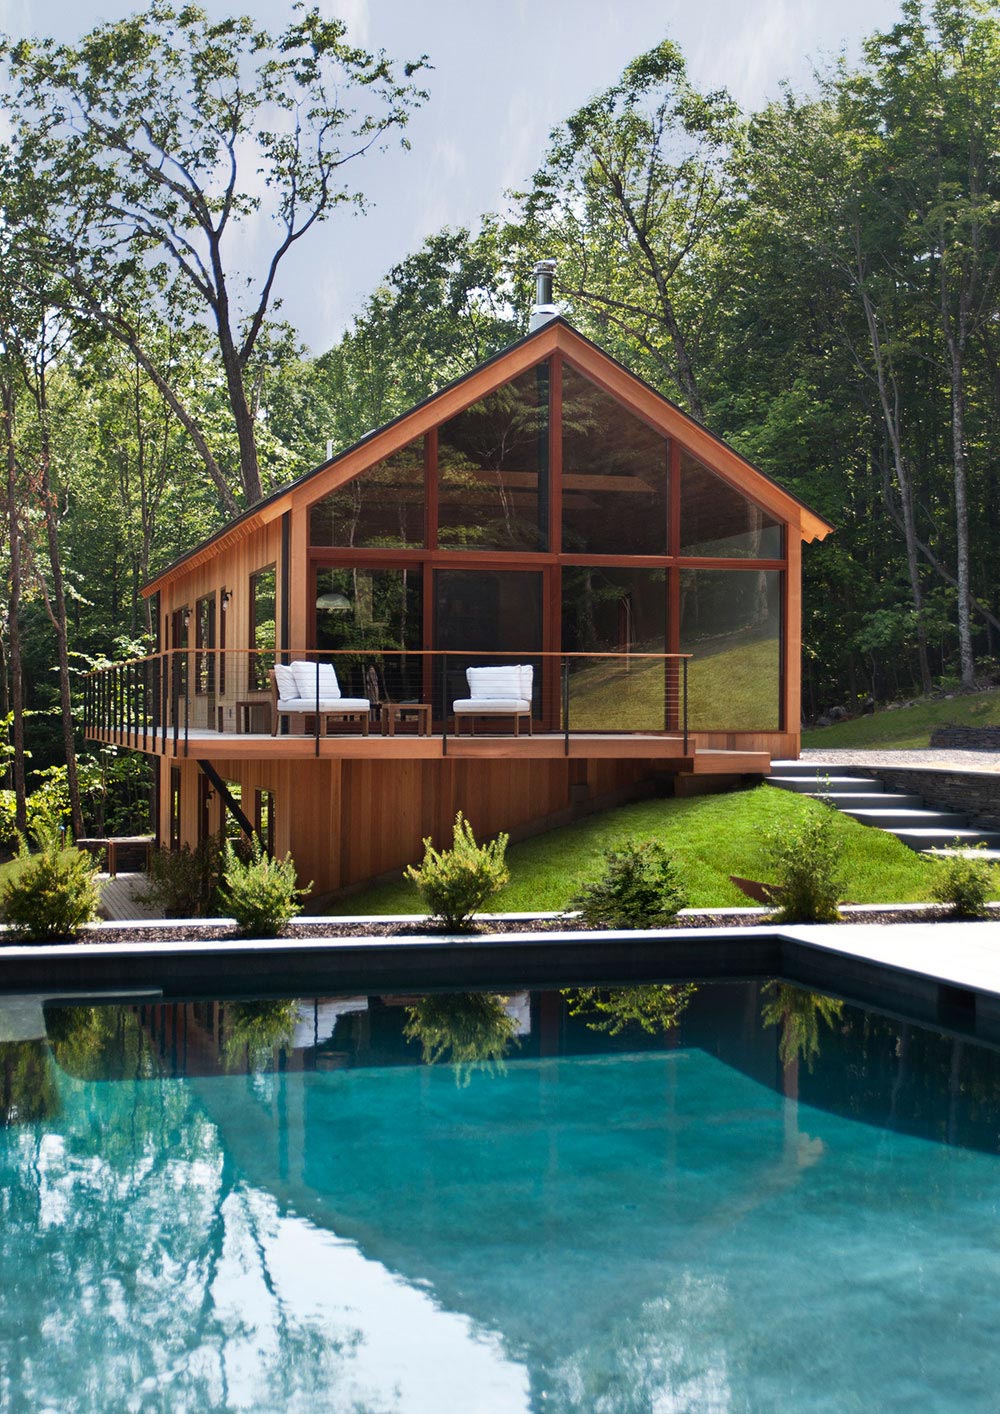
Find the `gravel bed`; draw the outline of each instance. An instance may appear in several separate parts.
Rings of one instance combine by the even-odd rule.
[[[934,766],[949,769],[1000,772],[1000,752],[980,750],[958,750],[951,748],[928,748],[918,749],[825,749],[813,748],[803,749],[800,754],[800,761],[870,767]]]
[[[319,940],[333,938],[412,938],[456,935],[428,923],[387,921],[361,919],[356,922],[327,923],[298,921],[288,926],[282,935],[285,940]],[[165,923],[159,927],[145,927],[140,931],[123,924],[119,929],[106,927],[82,934],[79,940],[83,945],[158,942],[231,942],[240,940],[240,933],[234,924],[221,924],[217,930],[193,932],[182,924]],[[889,924],[943,921],[955,921],[948,907],[935,904],[902,906],[898,908],[852,906],[844,918],[844,922]],[[471,930],[469,936],[490,936],[510,934],[594,931],[578,919],[547,918],[534,920],[506,919],[484,921]],[[762,909],[738,909],[713,912],[699,911],[680,915],[670,927],[688,929],[759,926],[768,923],[769,913]]]

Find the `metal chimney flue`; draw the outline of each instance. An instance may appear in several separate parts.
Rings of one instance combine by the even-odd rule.
[[[529,332],[534,331],[558,315],[558,310],[553,302],[553,285],[556,263],[555,259],[544,259],[537,262],[533,272],[536,280],[536,292],[535,303],[530,311]]]

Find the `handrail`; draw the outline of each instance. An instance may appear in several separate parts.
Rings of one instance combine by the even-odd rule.
[[[354,648],[340,649],[289,647],[241,648],[178,647],[162,650],[139,657],[116,660],[91,669],[81,675],[84,680],[97,677],[114,669],[158,661],[173,654],[247,656],[280,656],[284,659],[296,654],[309,655],[321,654],[323,658],[392,655],[421,656],[488,657],[517,659],[530,658],[603,658],[630,660],[651,659],[677,661],[693,659],[694,654],[682,652],[652,652],[589,650],[570,651],[533,649],[507,650],[415,648],[395,645],[360,645]]]

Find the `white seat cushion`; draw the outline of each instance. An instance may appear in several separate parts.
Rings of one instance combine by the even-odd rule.
[[[318,681],[318,694],[321,700],[337,699],[341,697],[341,690],[333,664],[298,661],[291,664],[297,690],[296,696],[316,698]]]
[[[492,698],[483,697],[457,700],[452,704],[454,713],[493,714],[521,712],[526,714],[530,712],[531,704],[528,699],[508,698]]]
[[[369,699],[319,698],[319,712],[365,712],[370,710],[370,703]],[[277,709],[279,713],[316,713],[317,703],[315,696],[310,698],[298,697],[278,700]]]
[[[275,679],[279,699],[289,699],[299,696],[294,674],[290,665],[275,664],[274,669]]]

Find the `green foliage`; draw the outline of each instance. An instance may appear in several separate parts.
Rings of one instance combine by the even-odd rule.
[[[770,838],[770,864],[778,906],[773,916],[776,921],[793,923],[825,923],[839,920],[838,902],[842,885],[841,851],[835,827],[836,811],[824,806],[807,817],[797,828],[790,831],[772,831]]]
[[[950,905],[957,916],[965,918],[980,918],[989,915],[988,901],[999,892],[996,867],[988,860],[977,856],[974,852],[946,856],[937,862],[934,896],[939,902]],[[956,838],[953,848],[963,849],[961,841]]]
[[[591,987],[564,990],[571,1015],[598,1017],[587,1022],[589,1029],[617,1036],[636,1024],[647,1034],[668,1033],[678,1026],[681,1016],[698,989],[692,984],[648,984],[628,988],[608,989]]]
[[[765,1026],[780,1026],[779,1055],[783,1065],[787,1067],[799,1059],[805,1059],[810,1073],[820,1049],[820,1022],[831,1027],[842,1016],[843,1004],[840,1000],[772,980],[761,991],[761,1015]]]
[[[270,1064],[276,1050],[286,1050],[290,1048],[300,1002],[292,999],[258,999],[244,1002],[227,1002],[224,1009],[223,1026],[223,1056],[226,1069],[231,1070],[244,1065],[248,1071],[255,1072],[264,1069]]]
[[[153,850],[150,855],[147,885],[136,893],[138,900],[156,907],[166,918],[185,918],[217,915],[219,911],[218,895],[222,868],[222,852],[216,837],[209,837],[192,849],[186,845],[177,850]]]
[[[479,846],[476,841],[471,826],[459,810],[453,828],[453,848],[440,851],[435,850],[429,837],[424,839],[424,857],[420,867],[408,866],[403,876],[414,883],[429,912],[451,929],[461,929],[468,926],[474,914],[510,880],[506,864],[507,834],[502,833],[494,840]]]
[[[66,848],[58,819],[51,815],[40,815],[31,831],[38,851],[30,855],[25,842],[20,840],[18,865],[7,872],[0,883],[0,911],[14,940],[26,942],[43,942],[71,939],[80,927],[97,917],[100,900],[96,868],[89,854],[73,847]]]
[[[662,845],[654,841],[626,840],[619,848],[609,853],[604,871],[598,879],[587,883],[570,901],[570,908],[578,911],[583,921],[591,926],[610,928],[641,928],[661,926],[671,921],[686,902],[684,889],[672,859]]]
[[[259,839],[255,835],[245,848],[246,858],[242,857],[228,840],[225,845],[223,880],[219,890],[220,906],[234,917],[244,937],[277,937],[289,921],[302,911],[299,899],[308,894],[308,888],[297,888],[295,867],[290,854],[279,860],[266,855]]]
[[[405,1039],[420,1041],[424,1063],[431,1065],[447,1061],[456,1067],[456,1084],[467,1085],[475,1068],[502,1071],[504,1058],[515,1039],[516,1025],[504,1008],[506,997],[486,993],[464,992],[426,995],[406,1008],[407,1018],[404,1028]]]

